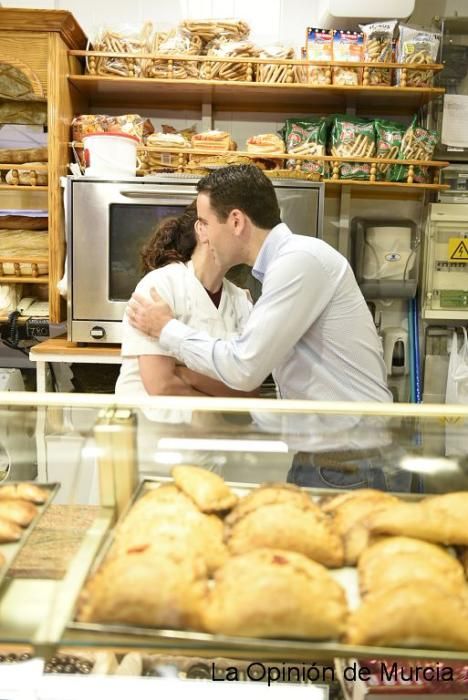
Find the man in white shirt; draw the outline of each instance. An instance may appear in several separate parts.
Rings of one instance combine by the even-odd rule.
[[[370,313],[347,260],[333,248],[319,239],[293,234],[280,219],[280,211],[272,183],[255,165],[229,166],[215,171],[198,182],[197,213],[215,258],[227,268],[242,263],[253,266],[253,274],[262,284],[262,292],[241,335],[225,341],[194,329],[176,320],[167,304],[152,290],[153,302],[135,294],[129,304],[127,312],[130,323],[144,333],[160,338],[160,345],[186,365],[187,381],[193,371],[211,376],[236,389],[248,391],[258,386],[272,372],[280,398],[334,401],[392,401],[392,396],[386,385],[386,374],[381,345]]]

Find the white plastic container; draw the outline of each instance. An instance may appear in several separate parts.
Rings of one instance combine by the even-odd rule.
[[[126,134],[106,132],[87,135],[83,139],[85,163],[86,163],[85,175],[101,177],[120,177],[135,176],[137,167],[137,146],[139,142],[138,137]]]

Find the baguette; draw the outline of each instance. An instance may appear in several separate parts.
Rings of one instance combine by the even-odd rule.
[[[47,147],[40,147],[42,148],[28,149],[0,149],[0,163],[23,164],[33,162],[48,162],[48,151]]]

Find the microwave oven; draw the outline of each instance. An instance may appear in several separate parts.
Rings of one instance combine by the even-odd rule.
[[[178,215],[196,198],[198,177],[165,175],[116,180],[68,176],[66,184],[67,272],[68,285],[67,304],[67,327],[69,340],[82,343],[121,343],[121,323],[127,302],[141,277],[140,251],[161,219]],[[294,233],[322,237],[324,197],[324,184],[316,182],[293,179],[278,179],[273,181],[281,210],[282,219]],[[228,275],[231,280],[251,289],[255,301],[261,292],[246,265],[236,275]]]

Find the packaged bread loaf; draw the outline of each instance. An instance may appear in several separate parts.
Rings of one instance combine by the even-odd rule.
[[[29,163],[24,163],[20,169],[11,169],[5,173],[5,179],[6,183],[11,185],[32,186],[47,186],[48,182],[48,172],[41,169],[35,169],[34,166],[45,166],[48,164],[41,162],[33,162]],[[22,169],[27,165],[31,169]]]
[[[375,154],[377,158],[394,159],[398,157],[403,136],[406,130],[405,126],[397,122],[384,120],[375,120],[374,124],[376,141],[376,152]],[[385,163],[377,165],[377,179],[382,180],[389,179],[391,168],[391,164]]]
[[[338,116],[334,118],[331,135],[331,155],[341,157],[349,157],[351,162],[343,162],[338,165],[340,178],[345,179],[369,179],[370,173],[370,163],[353,162],[352,157],[372,157],[375,152],[375,139],[373,122],[355,117]]]
[[[305,58],[310,61],[333,61],[333,30],[323,29],[308,28],[306,36]],[[306,69],[305,82],[315,85],[329,85],[332,81],[332,70],[331,66],[308,66]]]
[[[393,36],[397,23],[396,19],[389,21],[376,22],[369,24],[360,26],[364,39],[364,47],[363,58],[365,62],[380,63],[388,63],[392,61],[393,41]],[[364,70],[364,84],[369,85],[390,86],[392,83],[392,69],[386,68],[370,68],[366,67]]]
[[[40,148],[28,149],[10,149],[0,148],[0,163],[23,164],[33,162],[48,162],[48,151],[47,147],[38,147]]]
[[[106,26],[99,29],[91,45],[92,50],[102,52],[119,54],[124,53],[135,54],[131,56],[90,56],[87,60],[87,69],[90,74],[104,75],[108,74],[124,77],[144,77],[147,59],[137,58],[138,54],[148,54],[152,46],[153,24],[147,21],[142,27],[120,26]]]
[[[268,64],[257,64],[256,77],[256,82],[277,83],[284,83],[292,81],[292,73],[287,65],[275,64]],[[259,48],[259,57],[263,59],[294,59],[294,49],[285,47],[279,44]]]
[[[158,132],[147,137],[146,144],[152,148],[156,148],[171,149],[171,153],[146,150],[141,157],[141,171],[145,174],[149,174],[153,172],[159,172],[167,170],[172,171],[179,168],[181,164],[180,158],[177,152],[186,149],[191,148],[191,143],[180,134],[167,134]]]
[[[253,80],[254,74],[253,64],[246,62],[230,62],[226,61],[220,62],[214,60],[203,62],[200,69],[200,78],[210,80],[243,81],[249,81]],[[207,56],[215,58],[227,59],[228,58],[255,58],[259,56],[259,49],[250,41],[245,40],[243,41],[217,42],[207,51]]]
[[[286,152],[292,154],[304,156],[326,155],[327,125],[326,120],[313,118],[295,118],[293,119],[287,119],[283,128],[284,139],[286,144]],[[328,165],[326,161],[308,160],[298,160],[291,158],[286,161],[286,167],[292,170],[296,169],[302,172],[319,176],[325,176],[328,172]]]
[[[186,79],[198,77],[198,60],[190,61],[174,60],[170,62],[162,58],[149,59],[146,65],[146,71],[145,75],[148,77],[163,79]],[[173,55],[199,55],[201,47],[199,43],[193,41],[191,35],[187,32],[181,29],[175,29],[160,37],[158,45],[154,49],[155,53],[167,55],[169,58]]]
[[[362,33],[337,30],[333,36],[333,60],[338,61],[344,64],[339,66],[334,66],[333,71],[333,85],[351,86],[362,84],[362,68],[350,66],[346,65],[362,61],[362,57],[363,37]]]
[[[417,117],[415,116],[412,122],[403,135],[398,155],[398,160],[432,160],[436,144],[438,140],[438,136],[436,131],[429,130],[417,125]],[[409,175],[409,166],[401,165],[392,165],[390,172],[390,180],[394,182],[406,181]],[[429,175],[428,168],[420,167],[413,167],[413,181],[419,183],[424,183],[429,181]]]
[[[424,64],[433,64],[436,62],[440,41],[440,33],[434,32],[430,32],[400,24],[400,34],[397,49],[397,56],[398,62],[419,67],[417,70],[398,70],[398,84],[404,87],[430,87],[433,82],[433,75],[432,71],[424,70]]]
[[[248,37],[250,33],[250,28],[248,24],[242,20],[236,19],[195,19],[191,20],[184,20],[179,26],[193,35],[197,36],[204,46],[216,39],[222,39],[225,41],[239,41]]]

